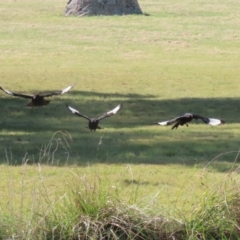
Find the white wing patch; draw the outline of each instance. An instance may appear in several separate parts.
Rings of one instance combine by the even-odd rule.
[[[113,115],[117,113],[120,109],[121,108],[121,104],[120,104],[112,110],[108,112],[107,111],[107,115]]]
[[[7,90],[2,88],[3,87],[0,87],[4,92],[8,94],[13,96],[13,93]]]
[[[70,86],[69,86],[61,91],[61,94],[63,94],[69,91],[75,84]]]
[[[78,113],[80,112],[75,109],[69,106],[67,106],[68,108],[73,114]]]
[[[13,95],[13,93],[5,89],[5,92],[11,95]]]
[[[157,122],[158,125],[164,126],[168,125],[168,121],[163,121],[165,122]]]
[[[209,118],[209,123],[207,123],[213,126],[216,126],[221,124],[223,122],[221,120],[212,118]]]

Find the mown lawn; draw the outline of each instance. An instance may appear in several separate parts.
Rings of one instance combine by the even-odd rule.
[[[11,212],[7,206],[20,212],[30,210],[23,203],[34,202],[37,195],[29,193],[38,188],[34,185],[34,181],[41,183],[42,176],[39,169],[44,169],[44,188],[46,192],[39,195],[49,198],[51,202],[67,193],[66,184],[72,185],[72,175],[82,178],[90,172],[89,182],[101,179],[120,191],[122,201],[142,207],[149,202],[154,202],[153,206],[179,219],[181,214],[184,218],[195,211],[196,205],[206,192],[210,194],[216,183],[228,182],[229,172],[235,170],[233,179],[225,190],[232,189],[239,180],[236,169],[239,164],[239,123],[240,115],[239,94],[240,90],[239,79],[239,53],[240,31],[239,26],[240,4],[237,0],[229,1],[163,1],[138,1],[145,15],[135,16],[63,17],[66,1],[20,0],[22,1],[2,1],[0,5],[0,85],[10,91],[32,93],[63,89],[71,84],[76,83],[75,87],[65,95],[53,97],[51,103],[45,107],[30,109],[24,106],[27,100],[9,96],[3,92],[0,93],[1,120],[0,147],[1,177],[0,193],[2,204],[1,213],[7,215]],[[190,112],[209,117],[224,119],[227,124],[216,127],[211,127],[199,121],[192,122],[189,127],[180,127],[176,130],[166,127],[154,126],[152,122],[171,119],[186,112]],[[96,117],[122,103],[123,107],[115,116],[103,120],[100,125],[104,129],[93,132],[88,130],[86,120],[72,115],[66,107],[66,103],[91,117]]]

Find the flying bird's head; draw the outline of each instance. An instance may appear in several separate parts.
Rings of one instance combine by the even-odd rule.
[[[97,122],[99,121],[95,118],[93,118],[89,121],[92,122]]]
[[[186,113],[182,116],[189,117],[193,117],[193,114],[189,113]]]

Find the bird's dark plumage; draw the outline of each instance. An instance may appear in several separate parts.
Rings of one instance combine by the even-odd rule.
[[[99,127],[98,125],[100,120],[105,119],[103,118],[109,117],[115,114],[121,109],[122,105],[123,104],[119,104],[118,106],[111,110],[105,113],[101,116],[97,118],[90,118],[87,116],[81,113],[77,110],[71,107],[67,104],[66,103],[66,107],[74,114],[80,117],[82,117],[88,120],[89,122],[88,126],[91,131],[96,131],[96,129],[101,129],[100,125]]]
[[[214,126],[215,126],[226,123],[225,122],[225,121],[218,119],[204,117],[202,116],[189,113],[186,113],[183,115],[170,120],[162,122],[154,122],[154,124],[163,125],[161,126],[170,125],[174,123],[175,123],[172,129],[177,129],[180,124],[182,126],[185,125],[189,126],[188,125],[187,123],[191,122],[194,119],[200,119],[205,123]]]
[[[23,94],[11,92],[10,91],[5,89],[0,86],[0,89],[6,93],[12,96],[20,97],[28,99],[31,99],[31,102],[27,104],[26,105],[30,107],[38,107],[49,104],[50,101],[43,98],[48,97],[55,95],[60,95],[68,92],[75,84],[70,86],[60,91],[56,91],[49,93],[32,95]]]

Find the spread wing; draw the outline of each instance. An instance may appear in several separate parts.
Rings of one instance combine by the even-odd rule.
[[[75,85],[74,83],[73,85],[69,86],[64,89],[63,89],[60,91],[50,92],[52,93],[39,94],[40,96],[45,97],[49,97],[55,95],[60,95],[66,93],[72,89]]]
[[[155,122],[153,123],[159,125],[163,126],[170,125],[176,122],[182,118],[184,116],[179,116],[181,117],[177,117],[173,119],[161,122]]]
[[[196,119],[200,119],[205,123],[210,125],[215,126],[222,124],[226,123],[225,122],[225,121],[218,119],[212,118],[208,118],[198,115],[193,115],[193,118]]]
[[[122,107],[122,104],[119,104],[118,106],[111,110],[105,113],[101,116],[96,119],[97,120],[99,121],[107,117],[109,117],[116,114]]]
[[[0,88],[1,90],[8,94],[12,96],[15,96],[25,98],[32,99],[33,97],[33,95],[29,95],[17,93],[11,92],[10,91],[5,89],[1,87]]]
[[[90,121],[92,120],[88,117],[89,116],[84,115],[77,110],[71,107],[67,104],[66,103],[66,107],[74,114],[80,117],[82,117]]]

